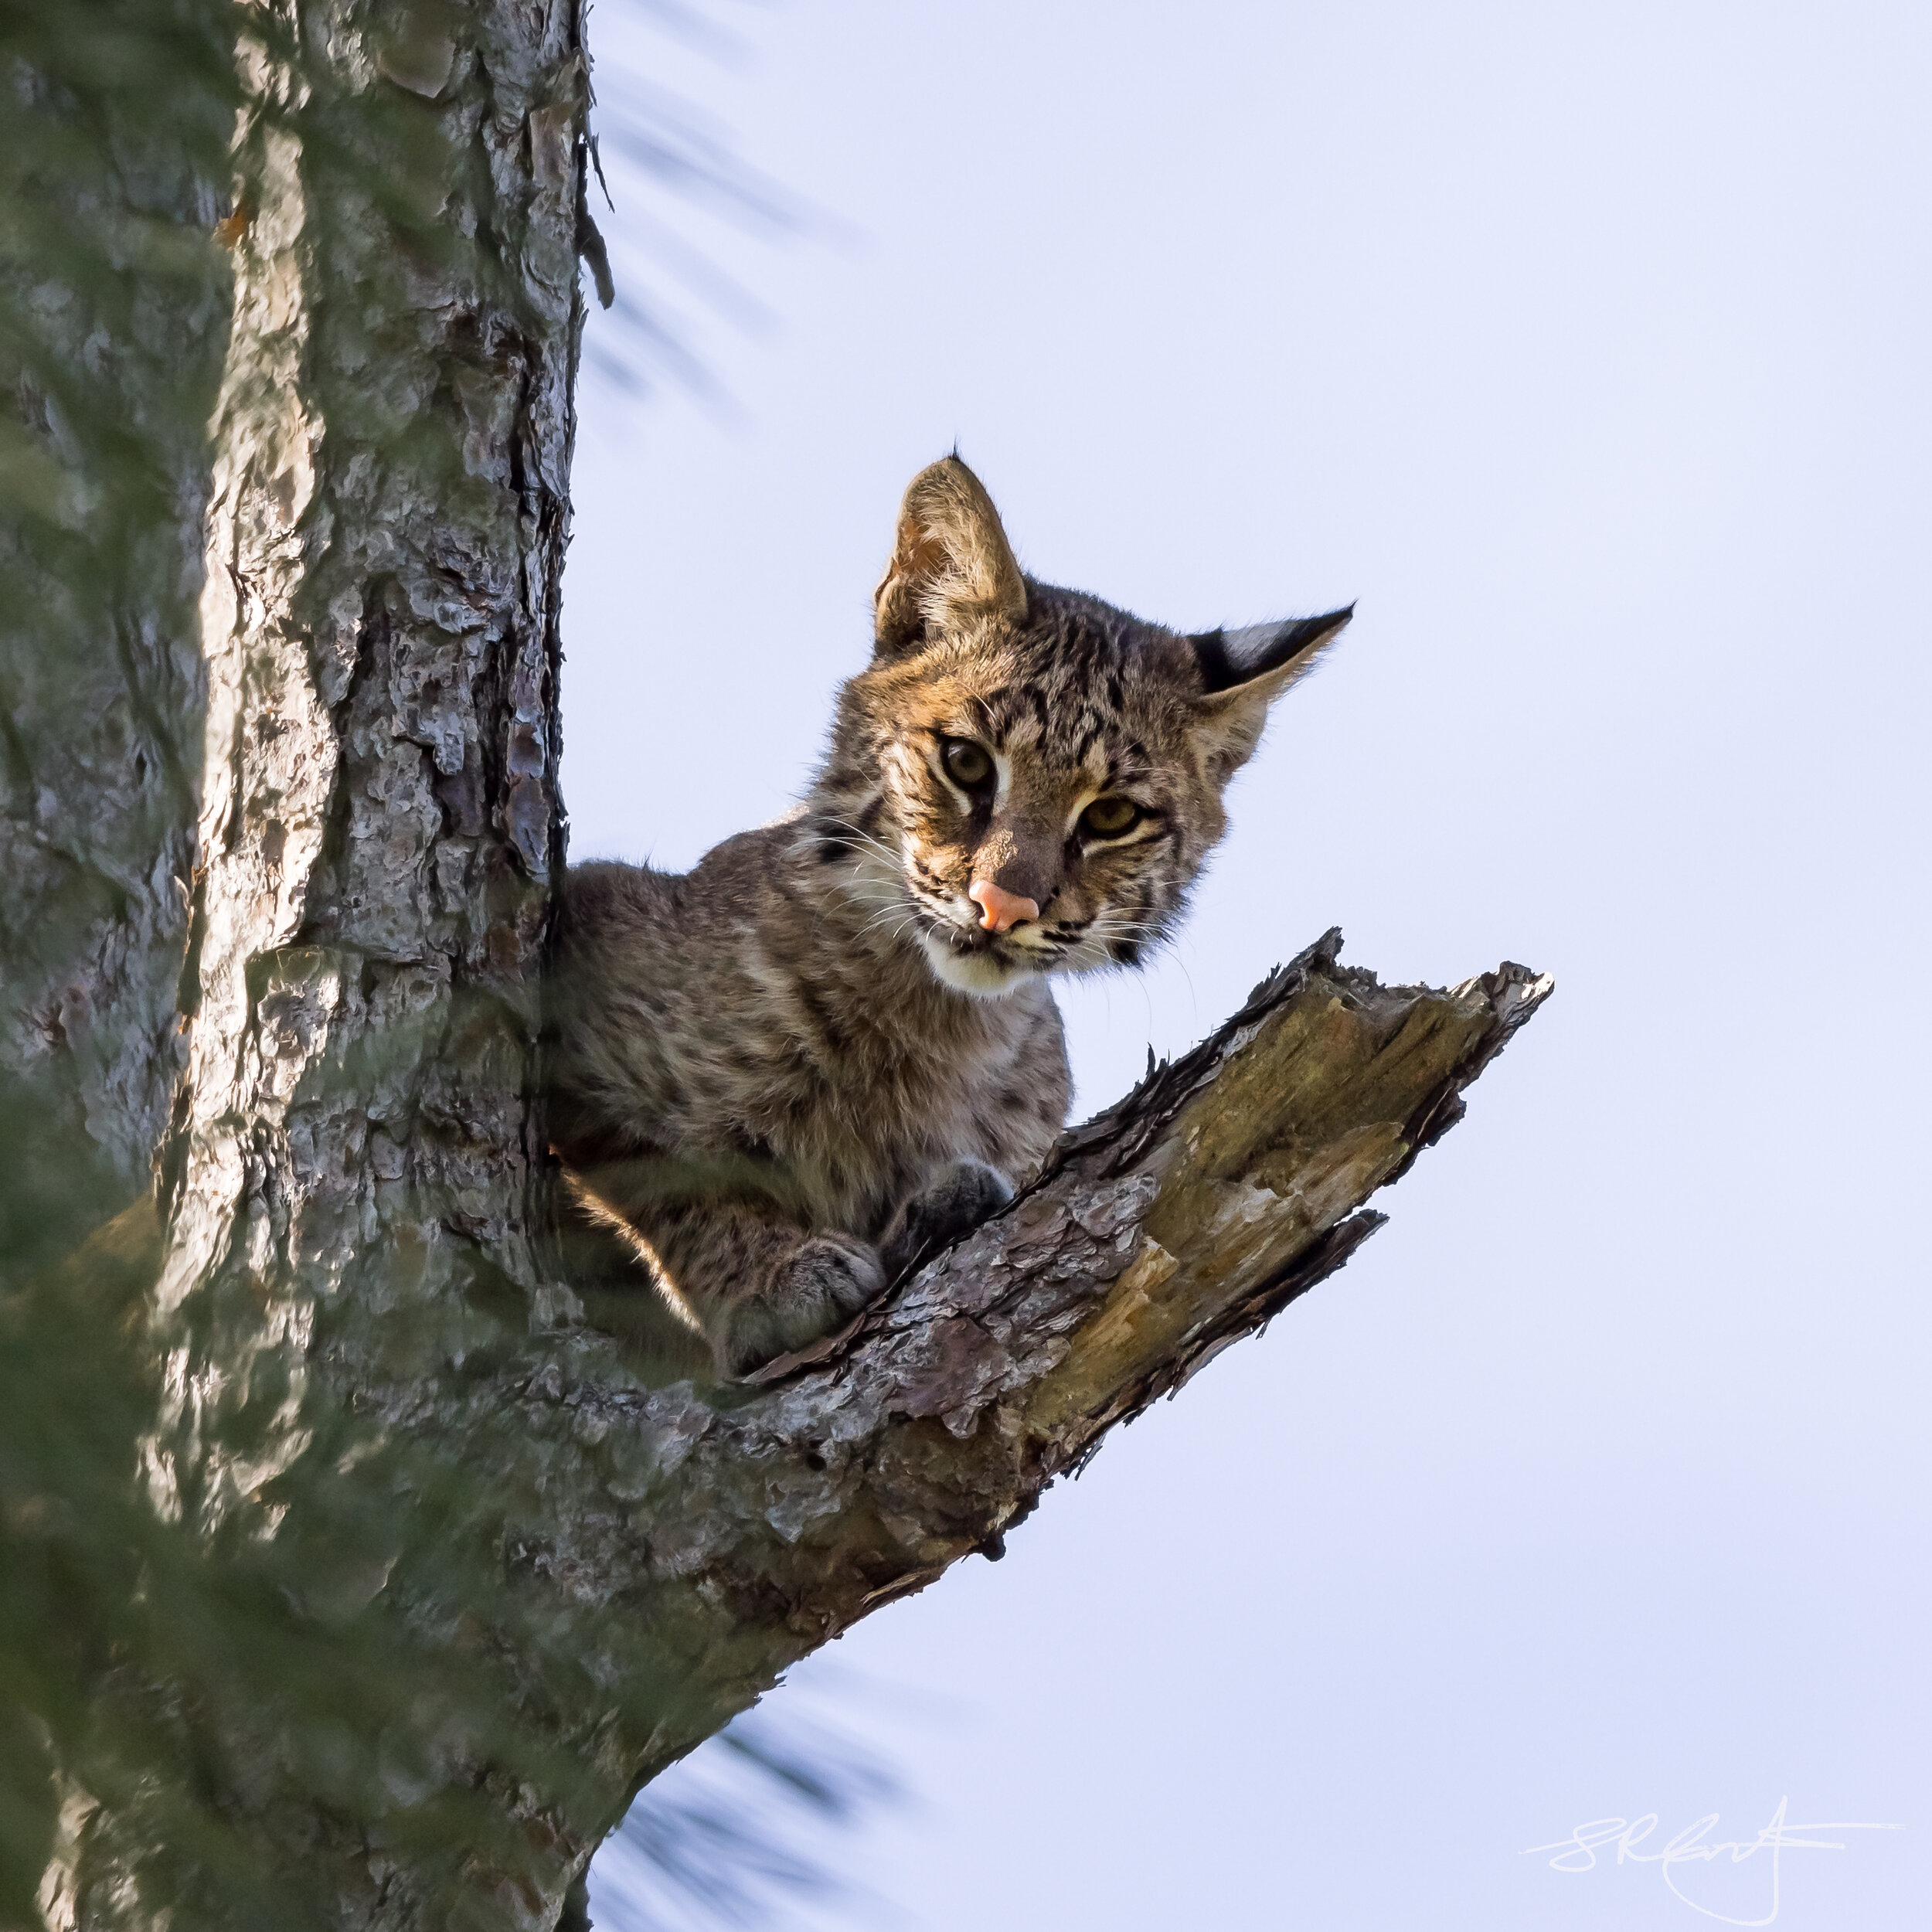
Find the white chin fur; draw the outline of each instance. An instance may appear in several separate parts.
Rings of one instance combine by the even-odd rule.
[[[931,933],[922,934],[922,944],[929,963],[937,978],[953,988],[977,997],[995,998],[1009,993],[1029,975],[1023,968],[1005,965],[988,953],[958,954]]]

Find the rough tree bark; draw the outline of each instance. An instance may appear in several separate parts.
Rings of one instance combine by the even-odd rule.
[[[0,801],[1,1063],[38,1090],[39,1140],[90,1172],[97,1192],[124,1201],[145,1185],[181,1065],[177,1019],[205,685],[195,611],[208,491],[206,423],[219,380],[229,308],[223,263],[208,237],[223,209],[232,39],[187,8],[145,22],[103,17],[83,33],[21,33],[0,98],[10,138],[0,148],[0,736],[5,787]],[[162,125],[148,90],[157,82],[173,94],[172,124]],[[140,75],[145,85],[112,84],[103,69]]]
[[[83,1802],[67,1777],[121,1633],[119,1611],[139,1577],[126,1497],[142,1399],[94,1294],[29,1293],[26,1284],[147,1188],[184,1059],[179,1019],[204,685],[195,611],[207,492],[206,425],[219,380],[229,307],[226,263],[209,237],[226,204],[234,29],[195,1],[9,14],[0,33],[0,1917],[9,1927],[41,1916],[34,1894],[60,1831]]]
[[[1049,1482],[1345,1260],[1379,1219],[1362,1206],[1460,1115],[1460,1094],[1549,991],[1514,966],[1449,992],[1387,988],[1336,964],[1334,934],[1270,978],[1212,1040],[1064,1141],[1039,1183],[811,1360],[780,1364],[761,1386],[654,1386],[617,1340],[587,1324],[548,1246],[536,993],[564,833],[558,791],[558,591],[566,534],[587,84],[577,0],[313,2],[240,18],[234,205],[179,168],[164,217],[229,247],[233,299],[225,333],[207,310],[217,270],[198,267],[121,368],[137,407],[170,355],[202,376],[213,426],[206,460],[176,432],[177,485],[144,527],[175,563],[130,583],[87,725],[109,750],[56,761],[26,671],[14,670],[9,907],[52,866],[113,872],[117,897],[49,949],[5,960],[9,1069],[58,1068],[34,1103],[107,1148],[124,1199],[156,1157],[165,1247],[120,1313],[145,1408],[124,1447],[140,1513],[121,1586],[148,1609],[71,1660],[72,1694],[34,1704],[46,1814],[28,1821],[37,1914],[49,1926],[552,1927],[636,1787],[759,1696],[798,1657],[974,1551],[992,1556]],[[103,1294],[84,1254],[32,1308],[100,1323]],[[44,387],[27,385],[23,448],[72,472]],[[58,1513],[9,1495],[9,1548],[24,1549]],[[87,1059],[79,1013],[117,1008],[111,1060]],[[206,564],[193,639],[179,566],[190,535]],[[130,804],[130,760],[149,743],[160,804]]]

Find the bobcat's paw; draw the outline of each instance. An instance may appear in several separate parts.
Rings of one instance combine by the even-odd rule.
[[[954,1164],[903,1208],[880,1250],[889,1278],[896,1280],[914,1272],[930,1258],[1013,1200],[1015,1190],[1005,1176],[988,1163],[965,1158]]]
[[[798,1349],[842,1326],[884,1290],[888,1277],[877,1253],[871,1247],[845,1236],[821,1236],[808,1240],[778,1267],[764,1284],[731,1306],[719,1352],[726,1373],[741,1377],[777,1356]]]

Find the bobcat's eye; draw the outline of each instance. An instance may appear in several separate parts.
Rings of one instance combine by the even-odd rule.
[[[968,739],[948,738],[943,742],[941,761],[947,774],[963,787],[973,791],[989,784],[994,775],[993,760],[984,747]]]
[[[1131,799],[1115,795],[1096,800],[1084,810],[1079,820],[1080,830],[1090,835],[1100,838],[1117,838],[1132,828],[1141,818],[1141,809]]]

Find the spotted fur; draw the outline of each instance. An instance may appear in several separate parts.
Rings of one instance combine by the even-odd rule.
[[[838,1325],[927,1253],[995,1208],[1036,1170],[1062,1124],[1070,1088],[1049,974],[1134,964],[1170,932],[1224,824],[1223,789],[1257,742],[1270,701],[1305,670],[1350,614],[1187,637],[1022,574],[987,495],[964,463],[950,457],[914,479],[877,593],[873,661],[841,689],[828,754],[801,808],[784,822],[730,839],[680,877],[610,863],[571,869],[558,971],[553,1132],[578,1202],[622,1240],[727,1373],[741,1373]],[[1032,907],[1002,930],[992,907]]]

